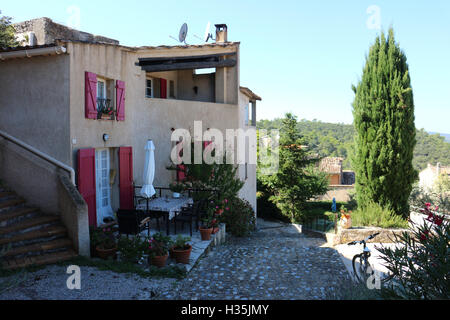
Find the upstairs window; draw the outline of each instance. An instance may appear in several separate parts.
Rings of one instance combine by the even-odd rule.
[[[174,98],[175,100],[175,87],[174,80],[170,80],[169,83],[169,96],[170,98]]]
[[[149,78],[147,78],[146,81],[145,96],[148,98],[153,98],[154,89],[153,87],[154,83],[153,79]]]

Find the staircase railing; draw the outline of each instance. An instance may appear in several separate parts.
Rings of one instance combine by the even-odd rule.
[[[10,141],[19,146],[34,154],[44,160],[68,172],[70,175],[71,180],[74,186],[76,185],[75,182],[75,172],[73,168],[63,163],[44,153],[31,146],[16,138],[10,135],[5,132],[0,130],[0,136],[9,141]]]

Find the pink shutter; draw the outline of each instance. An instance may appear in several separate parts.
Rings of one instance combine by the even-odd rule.
[[[97,77],[95,73],[85,72],[85,118],[92,119],[97,119]]]
[[[167,97],[167,80],[162,78],[160,78],[160,98],[162,99],[166,99]]]
[[[125,119],[125,82],[123,81],[117,80],[116,83],[116,98],[117,110],[116,108],[117,115],[116,117],[117,121],[124,121]]]
[[[185,173],[186,168],[184,164],[181,164],[177,165],[177,173],[176,180],[182,182],[186,179],[186,171]],[[182,144],[181,142],[177,142],[177,153],[178,161],[181,161],[181,158],[180,153],[182,149]]]
[[[132,147],[119,147],[119,185],[120,197],[119,195],[121,209],[134,209],[134,201],[133,172],[132,151]]]
[[[95,168],[95,149],[79,149],[77,157],[77,167],[78,189],[80,193],[83,197],[87,204],[88,208],[88,215],[89,225],[95,227],[97,226],[96,207],[96,191]]]

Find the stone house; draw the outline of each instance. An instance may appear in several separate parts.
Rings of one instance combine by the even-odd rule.
[[[256,101],[262,99],[247,88],[240,86],[240,43],[227,41],[227,29],[225,25],[217,25],[217,42],[198,45],[155,46],[131,47],[120,45],[119,41],[68,28],[47,18],[41,18],[15,24],[17,35],[25,46],[0,49],[0,179],[30,204],[40,208],[43,212],[60,217],[76,252],[83,255],[89,255],[89,227],[101,224],[99,212],[104,210],[115,211],[119,208],[130,208],[133,204],[133,184],[142,184],[146,141],[150,139],[154,142],[156,167],[155,186],[166,186],[177,178],[175,172],[166,169],[174,143],[170,138],[174,129],[183,128],[193,131],[194,121],[202,121],[203,133],[212,128],[221,130],[232,129],[254,130],[256,125]],[[239,194],[256,209],[256,164],[247,163],[239,164],[239,176],[246,183]],[[114,111],[109,115],[101,114],[109,107]],[[211,69],[215,72],[201,74],[201,69]]]
[[[450,178],[450,166],[443,166],[439,163],[437,163],[435,167],[432,164],[428,163],[427,168],[419,172],[419,185],[420,187],[429,191],[433,189],[438,178],[441,175],[447,176],[449,180]]]
[[[342,184],[343,177],[343,173],[342,166],[343,158],[337,157],[324,157],[319,163],[319,170],[323,171],[323,172],[327,173],[330,185],[338,185]]]

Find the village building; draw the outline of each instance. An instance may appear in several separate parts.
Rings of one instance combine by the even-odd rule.
[[[227,129],[250,129],[256,127],[256,101],[262,99],[247,88],[240,86],[240,43],[227,41],[227,25],[216,25],[216,42],[199,45],[152,46],[133,47],[123,46],[116,40],[68,28],[47,18],[42,18],[14,24],[23,46],[0,49],[0,180],[26,200],[27,204],[37,207],[46,214],[58,217],[64,227],[76,253],[89,256],[89,226],[102,225],[102,217],[121,208],[131,208],[133,204],[133,186],[142,184],[146,141],[152,140],[156,148],[155,152],[156,172],[154,185],[166,187],[177,179],[176,172],[166,169],[174,143],[170,139],[174,129],[182,128],[192,130],[195,121],[202,121],[203,131],[213,128],[223,131]],[[239,164],[239,176],[245,183],[239,195],[250,202],[256,213],[256,163]],[[198,72],[212,67],[211,73]]]

